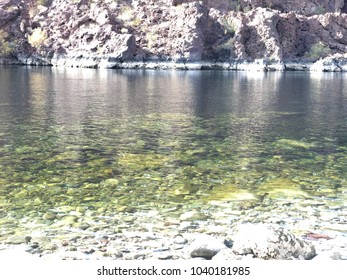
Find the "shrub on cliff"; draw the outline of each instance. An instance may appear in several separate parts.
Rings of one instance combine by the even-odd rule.
[[[48,6],[49,5],[51,1],[49,0],[36,0],[36,4],[44,6]]]
[[[42,45],[47,38],[47,36],[46,31],[41,29],[42,28],[37,28],[33,30],[32,34],[28,36],[28,42],[29,42],[31,46],[38,48]]]
[[[10,55],[13,51],[15,46],[14,43],[8,41],[8,35],[5,31],[1,30],[0,31],[0,57],[4,57]]]
[[[306,52],[305,56],[310,59],[315,60],[319,60],[317,59],[323,58],[331,54],[331,49],[323,44],[322,42],[317,42],[319,43],[314,44],[308,52]]]

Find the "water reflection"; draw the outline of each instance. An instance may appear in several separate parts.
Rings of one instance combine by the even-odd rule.
[[[310,134],[327,133],[319,127],[328,123],[329,137],[345,137],[339,132],[344,127],[339,120],[346,117],[346,86],[341,75],[325,74],[319,76],[304,74],[280,73],[251,73],[215,71],[189,71],[144,71],[122,70],[118,71],[81,69],[19,68],[4,68],[1,72],[1,109],[2,119],[6,122],[15,122],[18,118],[60,125],[71,125],[97,123],[104,118],[116,119],[158,113],[186,114],[203,118],[213,118],[227,115],[245,118],[242,129],[246,139],[254,130],[259,138],[263,129],[265,134],[276,129],[287,136],[291,134],[300,139]],[[283,122],[273,122],[282,115]],[[234,124],[230,121],[231,131]]]
[[[197,199],[215,188],[243,189],[255,192],[263,188],[262,183],[277,178],[275,183],[269,183],[272,187],[293,181],[306,191],[326,194],[320,187],[344,189],[345,185],[347,129],[346,124],[346,87],[343,81],[345,75],[325,74],[319,77],[303,73],[250,73],[218,71],[172,71],[112,70],[6,67],[0,71],[0,135],[1,175],[5,186],[49,185],[52,191],[59,193],[72,203],[84,201],[86,193],[82,189],[90,184],[97,184],[88,193],[96,201],[109,200],[109,193],[115,194],[114,187],[98,192],[106,179],[117,178],[117,187],[125,204],[139,200],[137,196],[128,194],[139,189],[143,200],[183,200],[190,196]],[[47,198],[54,204],[54,198]]]

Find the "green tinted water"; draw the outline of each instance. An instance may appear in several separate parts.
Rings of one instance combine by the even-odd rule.
[[[125,71],[3,67],[0,71],[0,219],[15,218],[41,217],[53,210],[67,207],[95,210],[106,209],[110,212],[127,212],[185,206],[189,204],[200,205],[223,202],[252,205],[267,200],[290,200],[299,198],[322,201],[328,205],[344,207],[347,196],[347,87],[342,74],[266,73],[240,73],[217,71],[190,72],[170,71]]]

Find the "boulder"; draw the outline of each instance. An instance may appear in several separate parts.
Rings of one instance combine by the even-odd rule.
[[[269,224],[241,224],[236,228],[236,232],[231,239],[235,242],[232,249],[235,254],[242,255],[252,254],[254,257],[262,259],[280,259],[284,260],[291,259],[304,259],[306,260],[311,259],[316,256],[316,252],[314,246],[307,242],[300,239],[280,226]]]
[[[195,241],[191,244],[189,249],[191,257],[199,257],[207,259],[211,259],[213,257],[219,252],[224,249],[227,249],[227,247],[223,242],[216,238],[212,236],[204,234],[203,234],[196,237]]]

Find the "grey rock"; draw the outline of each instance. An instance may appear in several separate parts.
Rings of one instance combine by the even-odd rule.
[[[213,257],[220,251],[227,248],[223,243],[223,242],[212,236],[203,234],[199,236],[195,239],[195,240],[190,246],[190,255],[193,257],[200,257],[204,258],[209,259]]]
[[[293,234],[288,232],[282,227],[270,224],[251,224],[242,224],[237,227],[236,233],[232,238],[234,242],[232,249],[234,253],[240,255],[253,254],[256,258],[265,259],[312,259],[316,254],[314,246],[309,243],[298,238]]]
[[[8,244],[12,244],[16,245],[20,244],[24,244],[28,242],[27,240],[27,236],[15,235],[14,235],[10,237],[6,240],[7,245]]]
[[[187,243],[187,240],[181,236],[178,236],[174,238],[173,243],[175,244],[182,245]]]

